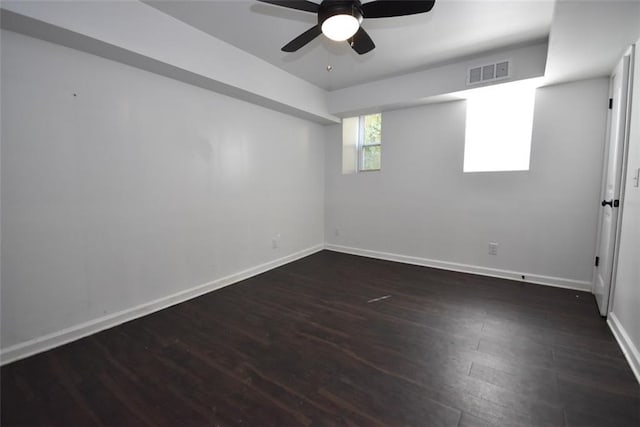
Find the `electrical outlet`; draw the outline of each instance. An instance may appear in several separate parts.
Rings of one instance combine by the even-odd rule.
[[[496,256],[498,251],[498,243],[492,242],[490,242],[488,248],[488,254]]]
[[[272,241],[272,249],[277,249],[278,247],[278,242],[276,238],[273,238]]]
[[[335,237],[339,237],[340,233],[339,229],[337,228],[335,228],[334,231],[334,235]]]

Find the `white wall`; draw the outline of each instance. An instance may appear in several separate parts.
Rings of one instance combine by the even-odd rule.
[[[3,351],[91,321],[323,244],[324,132],[322,126],[98,57],[3,30],[2,35],[2,162],[1,167],[2,213],[1,344]],[[280,248],[272,249],[272,237],[280,234]]]
[[[640,262],[640,197],[640,187],[634,186],[633,178],[640,167],[640,62],[638,58],[640,39],[636,45],[635,69],[633,81],[632,106],[627,172],[625,178],[625,190],[623,198],[623,216],[622,220],[620,244],[612,312],[609,320],[614,322],[613,328],[625,351],[639,381],[640,381]]]
[[[3,0],[0,12],[0,24],[2,28],[56,43],[150,71],[283,112],[323,123],[336,123],[338,119],[327,112],[327,92],[271,64],[191,26],[140,1],[69,0],[63,1],[41,1]]]
[[[383,113],[382,171],[352,175],[341,175],[340,126],[329,126],[326,169],[326,242],[337,249],[432,265],[511,277],[525,273],[529,280],[590,290],[595,245],[608,86],[608,79],[602,78],[543,88],[537,90],[532,146],[531,167],[529,172],[462,173],[463,161],[466,103],[462,101],[431,105]],[[488,242],[499,242],[498,256],[488,256]]]
[[[510,77],[506,81],[514,81],[535,78],[543,76],[546,64],[547,42],[512,49],[502,50],[495,52],[425,70],[387,78],[342,89],[331,91],[328,100],[330,112],[341,117],[376,112],[376,109],[390,109],[423,104],[426,100],[440,96],[468,90],[467,79],[468,68],[509,59],[511,63]],[[474,87],[489,86],[494,82],[474,85]]]

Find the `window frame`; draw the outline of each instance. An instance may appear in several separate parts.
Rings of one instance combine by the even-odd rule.
[[[376,172],[381,170],[381,166],[382,162],[381,160],[382,148],[382,126],[381,124],[380,138],[380,142],[373,144],[365,144],[365,117],[375,115],[380,115],[380,119],[382,123],[382,113],[372,113],[374,114],[360,115],[358,117],[358,129],[357,148],[358,152],[357,159],[357,172]],[[363,169],[364,165],[365,147],[380,147],[380,168]]]

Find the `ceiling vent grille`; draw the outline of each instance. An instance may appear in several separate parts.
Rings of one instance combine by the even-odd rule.
[[[486,64],[473,67],[468,69],[467,76],[467,85],[471,85],[505,79],[510,77],[510,73],[511,65],[509,60],[504,60],[494,63]]]

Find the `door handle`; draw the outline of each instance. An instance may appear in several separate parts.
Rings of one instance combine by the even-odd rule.
[[[608,201],[604,200],[601,202],[601,206],[605,206],[608,205],[613,208],[614,207],[619,207],[619,200],[617,199],[615,200],[610,200]]]

